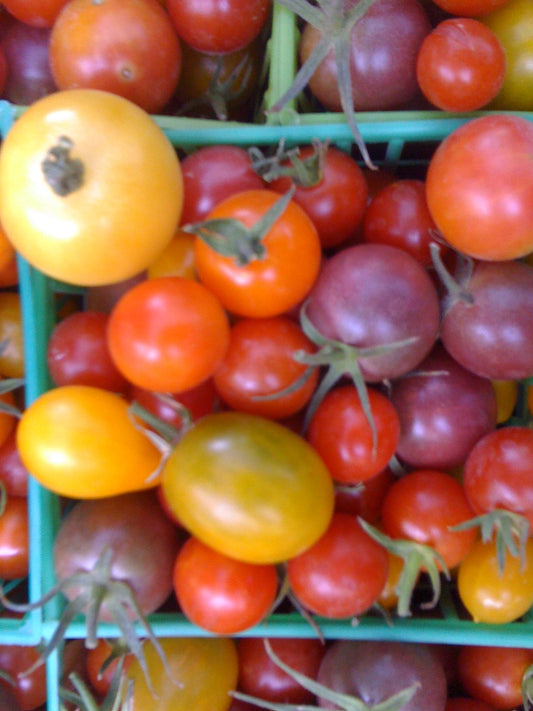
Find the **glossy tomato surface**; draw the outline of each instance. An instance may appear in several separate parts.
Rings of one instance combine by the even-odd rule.
[[[334,495],[332,479],[321,458],[305,440],[284,426],[259,416],[229,411],[205,416],[185,433],[171,454],[164,468],[162,483],[163,492],[170,508],[187,529],[212,548],[237,559],[255,563],[280,562],[300,553],[315,542],[327,528],[333,511]]]
[[[530,207],[533,196],[533,124],[522,117],[495,114],[476,118],[457,128],[442,141],[429,163],[426,181],[426,197],[431,214],[444,239],[457,250],[473,258],[493,261],[514,259],[528,254],[533,248],[533,217]]]

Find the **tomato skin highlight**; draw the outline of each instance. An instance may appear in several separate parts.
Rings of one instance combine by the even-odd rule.
[[[233,558],[253,563],[278,563],[300,553],[314,543],[328,526],[334,508],[334,488],[330,474],[320,457],[304,439],[279,423],[258,416],[232,411],[208,415],[197,422],[184,434],[165,464],[162,479],[163,494],[171,510],[186,529],[207,545]]]
[[[71,385],[54,388],[38,397],[23,413],[18,425],[16,441],[22,461],[34,477],[45,487],[58,494],[72,498],[99,498],[157,486],[158,480],[154,475],[162,458],[158,450],[143,433],[137,430],[128,413],[128,402],[115,393],[88,386]]]

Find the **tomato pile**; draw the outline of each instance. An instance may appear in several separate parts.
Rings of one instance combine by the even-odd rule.
[[[533,123],[516,92],[513,62],[524,64],[529,42],[518,43],[513,27],[533,25],[530,4],[519,0],[401,0],[318,3],[290,0],[223,3],[180,0],[66,0],[53,2],[5,0],[0,18],[0,97],[22,105],[0,146],[0,622],[18,618],[54,599],[56,619],[44,622],[42,644],[0,644],[0,705],[11,711],[39,709],[46,703],[45,667],[63,646],[62,695],[69,709],[84,708],[85,685],[107,709],[120,696],[130,709],[198,709],[232,711],[290,703],[344,709],[340,693],[410,711],[503,711],[531,702],[532,645],[495,646],[499,631],[529,626],[533,599],[533,316]],[[356,121],[361,112],[428,110],[470,112],[442,140],[411,140],[415,160],[388,162],[379,143],[364,142]],[[295,48],[301,67],[285,94],[264,99],[271,24],[282,7],[298,14]],[[58,508],[42,547],[50,567],[41,601],[28,584],[31,486],[37,501],[45,490]],[[335,142],[316,126],[285,125],[288,105],[304,114],[344,112],[347,131]],[[459,629],[488,631],[482,642],[440,644],[450,605]],[[442,624],[437,640],[400,631],[410,621]],[[218,127],[233,126],[234,140],[217,140]],[[283,664],[306,676],[294,683]],[[380,75],[369,57],[382,52]],[[392,43],[389,24],[403,28]]]

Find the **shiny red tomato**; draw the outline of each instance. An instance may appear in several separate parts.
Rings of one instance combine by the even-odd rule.
[[[131,383],[145,389],[163,392],[177,392],[191,389],[211,377],[225,354],[229,340],[229,324],[227,316],[218,299],[203,285],[195,281],[181,277],[161,277],[147,280],[135,286],[124,294],[112,310],[107,331],[109,349],[115,365]]]
[[[264,638],[251,636],[239,639],[237,645],[239,664],[239,689],[244,693],[273,702],[300,704],[311,702],[315,697],[272,661],[267,652]],[[316,678],[319,666],[325,652],[325,646],[321,640],[310,638],[281,637],[267,639],[273,652],[287,665],[310,678]]]
[[[99,387],[117,392],[125,392],[128,382],[115,365],[109,352],[106,335],[109,318],[108,314],[91,310],[73,312],[58,323],[53,329],[48,342],[46,358],[50,375],[55,385],[79,384]]]
[[[265,26],[270,16],[271,0],[204,0],[200,3],[195,0],[166,0],[167,9],[179,35],[188,45],[199,51],[217,53],[233,52],[244,47],[254,40]]]
[[[31,674],[24,676],[19,675],[26,671],[41,658],[41,652],[36,646],[26,645],[0,644],[0,670],[15,680],[17,686],[13,687],[0,677],[0,685],[5,686],[12,692],[20,704],[22,711],[29,711],[40,708],[47,701],[46,676],[46,665],[40,665]]]
[[[483,108],[497,95],[503,84],[506,72],[506,57],[504,49],[496,35],[487,27],[479,21],[471,18],[453,18],[443,21],[424,39],[417,57],[417,79],[423,94],[437,108],[447,111],[473,111]]]
[[[473,17],[481,16],[486,14],[497,8],[505,6],[510,0],[431,0],[438,6],[447,12],[455,15]]]
[[[502,711],[513,709],[522,705],[521,683],[524,673],[529,666],[533,664],[533,650],[528,648],[465,645],[460,648],[457,660],[458,677],[463,687],[470,696]]]
[[[374,426],[376,430],[376,441],[374,442],[371,426],[354,385],[343,385],[330,391],[320,403],[310,421],[307,433],[307,439],[323,458],[334,480],[343,484],[352,484],[365,481],[376,475],[386,467],[394,454],[400,438],[400,421],[395,408],[389,399],[375,388],[367,388],[367,392]]]
[[[100,89],[123,96],[150,113],[158,113],[164,108],[175,90],[181,73],[181,46],[175,29],[168,15],[157,0],[107,0],[101,3],[90,0],[70,0],[62,10],[53,25],[49,45],[50,66],[55,83],[59,89],[85,88]]]
[[[469,552],[477,536],[475,529],[469,529],[462,531],[451,531],[450,528],[471,519],[473,515],[461,483],[451,475],[437,470],[415,470],[401,476],[388,490],[382,505],[382,524],[384,532],[392,538],[405,538],[434,548],[442,557],[450,570],[458,565]]]
[[[466,495],[473,511],[478,515],[492,511],[497,508],[511,511],[525,516],[533,527],[533,430],[525,426],[508,426],[497,429],[481,438],[471,451],[466,460],[463,472],[463,482]]]
[[[377,601],[387,581],[388,557],[386,550],[363,530],[356,518],[348,514],[334,513],[328,528],[317,542],[301,554],[290,559],[287,564],[287,573],[292,592],[301,605],[312,613],[329,618],[347,618],[363,614]]]
[[[29,569],[29,530],[28,503],[26,497],[16,497],[8,496],[4,508],[0,514],[0,579],[9,580],[26,577]]]
[[[404,179],[394,181],[385,185],[371,198],[363,220],[363,240],[372,243],[382,243],[401,248],[408,252],[423,265],[432,265],[430,245],[434,238],[435,224],[427,207],[424,182],[420,180]]]
[[[218,552],[207,546],[194,537],[190,537],[183,545],[177,555],[173,572],[173,581],[176,598],[183,613],[193,623],[213,633],[227,635],[239,633],[261,622],[270,612],[276,598],[278,583],[276,566],[272,564],[259,565],[236,560]]]
[[[257,248],[247,236],[237,250],[243,249],[245,263],[241,266],[237,258],[221,255],[198,236],[196,242],[195,256],[197,272],[200,280],[213,292],[228,311],[239,316],[262,317],[278,315],[286,312],[298,304],[307,296],[319,272],[321,261],[321,246],[317,231],[306,212],[291,199],[282,214],[266,232]],[[250,229],[267,213],[280,198],[279,194],[271,190],[264,189],[237,193],[219,203],[208,215],[208,220],[235,219]],[[254,253],[248,255],[251,245]]]
[[[515,259],[533,251],[533,213],[530,208],[533,200],[533,123],[519,116],[499,115],[494,114],[473,119],[458,128],[442,141],[429,163],[426,181],[426,197],[431,214],[446,241],[457,250],[474,258],[494,261]]]
[[[295,201],[304,208],[317,228],[321,243],[324,248],[337,246],[353,237],[362,219],[367,202],[368,190],[364,173],[352,156],[333,146],[327,146],[323,152],[321,168],[318,172],[319,181],[309,186],[302,185],[288,177],[281,177],[269,183],[270,188],[278,192],[285,193],[292,184],[296,184]],[[317,150],[312,146],[303,146],[298,153],[299,160],[304,161],[313,155]]]
[[[229,346],[225,356],[213,377],[217,392],[224,403],[233,409],[257,414],[276,419],[286,418],[301,410],[309,401],[318,383],[319,374],[317,369],[313,369],[303,383],[287,394],[281,394],[285,389],[296,384],[306,371],[306,366],[296,361],[293,356],[296,351],[311,353],[315,351],[315,347],[295,320],[282,315],[263,319],[244,318],[236,322],[231,329]],[[262,396],[271,396],[267,399],[261,399]]]

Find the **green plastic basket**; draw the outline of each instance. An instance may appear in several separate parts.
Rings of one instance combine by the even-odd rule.
[[[452,586],[444,586],[439,605],[431,614],[414,612],[413,616],[390,621],[375,613],[364,616],[355,624],[350,620],[315,619],[325,638],[383,639],[419,642],[533,647],[533,611],[517,622],[503,625],[475,624],[461,610]],[[243,146],[275,147],[282,138],[289,145],[305,144],[316,138],[329,141],[345,148],[353,147],[353,138],[346,123],[339,117],[332,121],[250,124],[155,116],[155,120],[176,147],[187,151],[206,145],[225,143]],[[378,157],[377,162],[407,173],[413,168],[422,170],[437,143],[461,124],[470,119],[471,115],[452,116],[436,112],[422,115],[409,113],[376,114],[360,123],[361,132],[367,144]],[[28,404],[51,386],[45,358],[47,340],[55,322],[56,295],[73,289],[48,278],[19,258],[19,282],[22,306],[26,372],[26,395]],[[30,601],[37,601],[53,584],[52,545],[60,518],[58,498],[32,480],[30,487],[30,534],[31,556],[28,588]],[[34,644],[41,640],[48,641],[55,632],[62,604],[55,599],[42,610],[30,613],[20,622],[0,619],[0,643]],[[297,613],[276,613],[240,636],[308,637],[317,635],[315,629]],[[176,613],[155,613],[149,619],[157,636],[204,636],[208,634]],[[59,711],[58,690],[59,654],[53,654],[47,663],[48,685],[48,711]],[[0,101],[0,134],[5,136],[22,109]],[[85,638],[84,619],[80,616],[67,627],[67,639]],[[100,636],[115,637],[120,633],[114,624],[100,624]],[[281,7],[275,14],[286,22],[286,14]],[[271,78],[270,92],[278,79]],[[274,50],[277,40],[275,31],[272,40]],[[521,114],[533,121],[533,114]]]

